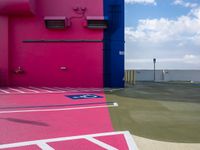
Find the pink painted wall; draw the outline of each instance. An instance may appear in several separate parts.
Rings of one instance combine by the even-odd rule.
[[[34,0],[0,0],[0,14],[7,15],[30,15],[34,13],[34,8],[33,3],[34,5]]]
[[[71,1],[67,0],[36,0],[30,2],[34,5],[35,15],[27,17],[19,15],[9,17],[9,34],[6,35],[5,31],[0,31],[1,40],[3,38],[7,39],[7,35],[9,35],[9,60],[4,60],[0,68],[8,68],[8,64],[5,63],[9,61],[10,66],[9,71],[9,79],[10,85],[17,86],[57,86],[80,87],[103,87],[103,42],[93,43],[58,43],[24,43],[23,40],[42,40],[40,39],[49,40],[55,39],[76,40],[82,39],[103,40],[103,30],[94,30],[88,29],[83,26],[85,19],[81,18],[72,19],[71,26],[65,30],[51,30],[46,28],[44,22],[44,16],[63,16],[68,17],[79,16],[73,10],[74,7],[87,7],[86,16],[103,16],[103,0],[75,0]],[[24,70],[24,74],[15,74],[14,72],[19,66]],[[4,46],[0,46],[0,54],[8,51],[8,47],[6,50],[6,41]],[[2,79],[5,81],[7,77],[6,73],[3,73]],[[66,67],[68,70],[61,70],[60,67]],[[0,17],[0,26],[2,26],[2,20]],[[4,21],[4,28],[8,27]],[[1,61],[4,55],[0,55],[0,59]]]
[[[0,36],[2,36],[0,41],[0,85],[7,85],[9,80],[9,71],[8,54],[9,49],[8,44],[9,46],[8,41],[8,21],[9,21],[7,16],[0,16]]]

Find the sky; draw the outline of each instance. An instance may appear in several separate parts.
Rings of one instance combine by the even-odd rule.
[[[126,24],[125,33],[126,40],[125,49],[125,69],[153,69],[153,58],[157,58],[156,69],[200,69],[200,0],[125,0],[125,26]]]

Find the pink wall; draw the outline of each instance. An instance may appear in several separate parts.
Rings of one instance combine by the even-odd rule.
[[[34,4],[34,0],[1,0],[0,3],[0,13],[4,15],[29,15],[33,13],[34,11],[34,7],[31,6]]]
[[[52,40],[56,39],[67,40],[77,40],[82,39],[103,40],[103,30],[94,30],[88,29],[83,26],[85,19],[81,18],[72,19],[71,26],[65,30],[52,30],[46,29],[44,22],[44,16],[63,16],[68,17],[79,16],[73,10],[74,7],[87,7],[86,16],[103,16],[103,0],[75,0],[71,1],[65,0],[35,0],[34,2],[35,16],[24,17],[20,16],[10,16],[9,21],[9,32],[6,36],[6,31],[0,31],[2,37],[5,42],[9,34],[9,62],[10,64],[9,77],[10,85],[17,86],[58,86],[81,87],[103,87],[103,42],[93,43],[67,43],[63,42],[61,43],[57,42],[39,43],[24,43],[23,40]],[[5,56],[8,51],[6,45],[6,41],[4,46],[0,46],[0,53],[4,53]],[[24,74],[15,74],[14,72],[19,66],[24,70]],[[5,58],[0,68],[4,68],[8,68],[8,62]],[[3,79],[5,82],[8,75],[3,72]],[[4,20],[3,26],[8,28],[8,25]],[[66,67],[68,70],[61,70],[60,67]],[[0,17],[0,23],[2,27],[2,19]],[[4,57],[0,55],[0,61]]]
[[[0,84],[3,85],[7,85],[9,80],[9,76],[8,69],[9,71],[8,55],[9,50],[8,43],[8,17],[4,16],[0,16],[0,35],[2,36],[0,42]]]

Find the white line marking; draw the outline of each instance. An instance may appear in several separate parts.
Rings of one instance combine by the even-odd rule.
[[[129,148],[129,150],[138,150],[138,148],[132,136],[129,131],[125,131],[124,134],[124,136],[126,140],[127,144]]]
[[[119,106],[118,103],[117,104],[116,102],[112,104],[117,107]]]
[[[38,142],[37,145],[39,147],[43,150],[56,150],[50,146],[46,143],[42,142]]]
[[[26,93],[26,92],[13,88],[8,88],[8,89],[21,93]]]
[[[101,89],[94,89],[91,91],[102,91],[103,92],[105,90]]]
[[[65,88],[55,87],[54,86],[55,89],[60,90],[67,91]]]
[[[60,90],[61,90],[73,92],[91,92],[102,91],[103,93],[103,89],[99,90],[101,89],[86,88],[67,88],[53,87]]]
[[[45,87],[39,88],[30,86],[30,87],[27,88],[23,87],[17,87],[20,89],[10,88],[6,88],[20,93],[28,93],[30,92],[28,91],[35,93],[47,93],[45,92],[49,93],[64,92],[101,92],[105,91],[103,89],[93,88],[75,88],[63,87],[65,88],[57,87],[49,88],[51,87]],[[3,89],[0,89],[0,91],[7,94],[12,93]],[[21,91],[24,90],[26,91]],[[26,92],[27,90],[28,92]],[[1,92],[0,94],[2,94]]]
[[[41,92],[42,93],[41,91],[44,91],[49,93],[53,93],[53,91],[45,90],[47,89],[38,88],[30,86],[29,88],[37,90]]]
[[[101,106],[97,106],[79,107],[66,108],[56,109],[36,109],[30,110],[32,109],[28,110],[23,110],[9,111],[0,111],[0,114],[4,114],[19,113],[23,113],[27,112],[25,113],[32,112],[48,112],[53,111],[51,112],[55,111],[53,112],[58,111],[63,111],[78,110],[88,109],[101,108],[116,107],[118,106],[115,105],[105,105]]]
[[[69,91],[72,92],[70,91],[75,92],[80,92],[80,89],[78,88],[67,88],[65,89]]]
[[[65,141],[74,140],[83,139],[87,139],[89,137],[94,137],[92,138],[106,136],[118,135],[122,135],[120,134],[125,135],[125,134],[127,135],[131,138],[132,138],[129,132],[127,131],[123,132],[125,131],[119,131],[117,132],[110,132],[94,134],[84,135],[74,136],[68,137],[64,137],[48,139],[41,140],[29,141],[16,143],[4,144],[0,145],[0,149],[11,148],[21,147],[25,146],[36,145],[43,143],[49,143]],[[129,150],[139,150],[137,149],[132,149],[135,147],[137,148],[133,139],[131,141],[129,138],[129,142],[133,141],[134,143],[128,145]],[[129,147],[132,146],[134,147]]]
[[[20,87],[19,86],[20,89],[27,90],[31,92],[37,93],[41,93],[39,91],[33,90],[28,88]]]
[[[11,93],[5,90],[0,89],[0,91],[4,93],[8,94]]]
[[[114,147],[103,142],[93,138],[94,137],[86,137],[87,140],[101,147],[106,149],[107,150],[119,150],[115,148]]]
[[[56,89],[56,88],[43,87],[41,88],[45,89],[50,90],[54,92],[64,92],[66,91]]]

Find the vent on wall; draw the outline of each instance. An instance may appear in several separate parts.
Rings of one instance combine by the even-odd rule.
[[[64,29],[68,26],[68,22],[66,18],[67,17],[45,17],[44,19],[46,28],[51,29]]]
[[[89,16],[86,18],[87,20],[86,26],[89,28],[94,29],[104,29],[108,28],[108,18],[107,17],[99,16]]]

